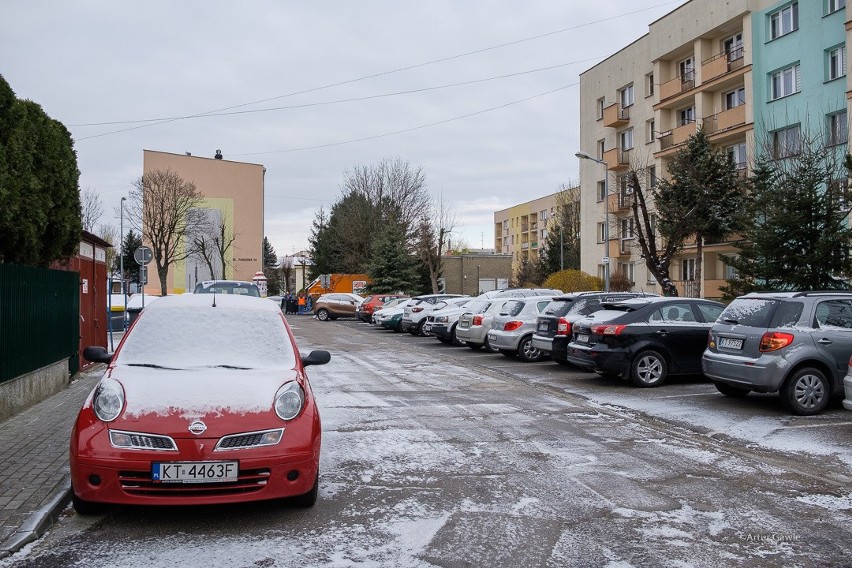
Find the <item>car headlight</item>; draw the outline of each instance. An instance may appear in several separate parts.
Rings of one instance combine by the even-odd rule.
[[[291,381],[282,386],[278,391],[275,398],[275,413],[283,420],[291,420],[297,416],[304,407],[305,395],[304,391],[300,384],[295,381]]]
[[[448,321],[448,316],[436,316],[433,321],[437,323],[447,323]]]
[[[120,383],[114,379],[104,378],[99,383],[93,398],[93,410],[98,419],[104,422],[109,422],[115,420],[121,412],[125,401],[124,391]]]

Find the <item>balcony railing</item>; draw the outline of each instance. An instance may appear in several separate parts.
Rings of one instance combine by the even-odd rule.
[[[695,70],[690,70],[682,75],[678,76],[673,79],[662,84],[660,88],[660,99],[661,101],[686,91],[693,89],[695,86]]]
[[[743,67],[744,63],[744,50],[742,46],[738,46],[730,51],[721,52],[702,62],[702,81],[706,82],[710,80]]]
[[[617,103],[613,103],[604,109],[603,118],[603,125],[606,127],[618,127],[626,125],[629,121],[629,111],[630,107],[623,107]]]
[[[693,121],[680,126],[670,131],[661,134],[659,138],[661,151],[677,146],[686,142],[688,138],[696,132],[696,123]]]
[[[610,212],[616,212],[620,210],[630,209],[635,199],[635,195],[633,192],[619,191],[609,195],[609,202],[608,206]]]
[[[709,135],[720,132],[746,124],[745,107],[745,103],[738,106],[704,118],[703,121],[704,130]]]

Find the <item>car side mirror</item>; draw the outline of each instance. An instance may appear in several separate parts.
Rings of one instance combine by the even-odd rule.
[[[95,363],[103,363],[110,364],[114,354],[107,351],[104,347],[98,346],[89,346],[84,349],[83,356],[88,361]]]
[[[325,350],[312,350],[309,355],[302,357],[303,366],[316,365],[322,365],[326,364],[330,361],[331,357],[330,353]]]

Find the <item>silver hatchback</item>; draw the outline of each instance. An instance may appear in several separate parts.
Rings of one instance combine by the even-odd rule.
[[[505,356],[516,356],[527,362],[539,361],[546,355],[532,345],[532,336],[535,330],[537,320],[554,296],[536,296],[509,300],[504,303],[498,315],[493,318],[490,329],[487,334],[487,342]]]
[[[784,406],[795,414],[812,415],[823,411],[832,396],[840,394],[852,351],[852,292],[799,292],[795,293],[753,293],[735,299],[720,316],[710,331],[707,348],[702,357],[703,373],[713,381],[720,392],[731,397],[743,397],[751,391],[770,393],[778,392]]]

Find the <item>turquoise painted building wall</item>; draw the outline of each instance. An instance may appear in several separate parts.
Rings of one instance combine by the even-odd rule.
[[[803,137],[825,135],[830,115],[846,111],[846,70],[848,66],[845,55],[840,76],[829,80],[829,51],[845,45],[845,7],[827,15],[828,0],[800,0],[796,2],[786,1],[776,3],[766,10],[754,12],[752,19],[753,79],[753,103],[757,153],[766,148],[773,132],[791,125],[800,124]],[[771,101],[771,74],[799,64],[798,92]],[[798,30],[771,39],[771,15],[790,8],[794,4],[798,5]]]

